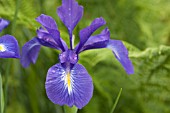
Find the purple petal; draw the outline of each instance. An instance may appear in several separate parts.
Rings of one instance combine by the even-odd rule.
[[[20,56],[19,52],[19,48],[17,40],[15,39],[16,38],[10,35],[5,35],[1,37],[0,40],[0,58],[19,58]]]
[[[67,105],[71,107],[74,105],[80,109],[86,105],[90,100],[92,96],[93,92],[93,85],[92,80],[90,76],[86,70],[82,65],[78,64],[75,65],[72,69],[73,70],[66,69],[61,66],[61,64],[56,64],[49,69],[47,75],[45,87],[46,87],[46,92],[48,97],[53,103],[61,105]]]
[[[46,28],[47,32],[48,33],[52,36],[50,37],[54,39],[54,40],[62,51],[65,51],[65,47],[62,42],[60,36],[60,32],[58,30],[57,25],[55,21],[52,17],[42,14],[40,16],[36,18],[37,22],[38,22],[43,26]],[[42,29],[40,31],[39,29],[39,33],[41,31],[42,33]]]
[[[77,54],[79,51],[83,46],[92,34],[94,32],[100,27],[104,25],[105,24],[106,24],[105,20],[101,17],[102,18],[96,18],[91,24],[91,25],[81,30],[79,34],[80,38],[80,41],[79,46],[76,52]]]
[[[9,21],[8,21],[4,19],[0,18],[0,32],[9,25]]]
[[[47,31],[42,28],[41,28],[37,30],[37,34],[39,41],[41,45],[46,46],[52,48],[59,49],[57,50],[62,50],[58,44],[54,39],[51,34],[47,33],[49,32]],[[64,47],[66,51],[68,48],[65,42],[61,39],[62,43],[62,44]]]
[[[128,51],[124,45],[123,45],[122,41],[116,40],[110,40],[108,44],[107,48],[111,49],[115,56],[122,65],[127,73],[129,74],[133,74],[134,72],[133,64],[132,63],[128,56]]]
[[[50,30],[49,31],[49,32],[53,38],[59,46],[60,47],[62,51],[65,51],[69,48],[65,45],[67,44],[61,39],[63,38],[60,38],[60,32],[57,30],[52,29]]]
[[[39,42],[38,38],[33,38],[33,39],[27,42],[22,48],[21,62],[22,66],[26,68],[27,67],[31,64],[29,63],[35,63],[38,57],[38,56],[40,49],[41,46]]]
[[[105,48],[107,45],[109,41],[110,37],[110,32],[108,28],[105,29],[99,34],[95,36],[91,36],[84,45],[81,49],[80,52],[91,49]]]
[[[78,4],[75,0],[62,0],[62,6],[60,6],[57,10],[58,15],[67,28],[68,28],[70,34],[72,32],[75,27],[82,17],[83,15],[83,7],[79,5]]]
[[[44,14],[41,14],[40,16],[36,18],[37,23],[38,22],[47,29],[47,30],[52,29],[58,30],[57,25],[55,21],[52,17],[49,16]]]

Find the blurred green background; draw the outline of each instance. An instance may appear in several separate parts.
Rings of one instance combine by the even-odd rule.
[[[80,54],[80,63],[84,65],[93,79],[94,85],[94,94],[89,104],[77,112],[80,113],[110,113],[112,107],[115,101],[120,88],[123,88],[122,94],[114,112],[115,113],[170,113],[170,86],[169,88],[170,80],[170,0],[78,0],[79,4],[84,5],[84,14],[83,18],[75,29],[74,33],[76,37],[76,42],[79,42],[78,31],[90,24],[91,21],[97,17],[102,17],[107,21],[107,25],[111,32],[111,38],[116,39],[123,40],[125,45],[129,51],[129,56],[133,63],[135,68],[135,74],[128,76],[123,69],[119,62],[116,60],[111,51],[104,49],[87,51]],[[15,59],[0,59],[0,69],[5,97],[8,97],[6,109],[5,108],[6,113],[59,113],[59,106],[53,104],[47,97],[45,91],[45,82],[47,70],[53,65],[58,62],[58,56],[59,52],[53,49],[43,47],[41,50],[36,64],[29,67],[30,68],[25,69],[21,67],[19,60]],[[0,0],[0,17],[10,20],[11,23],[0,35],[9,34],[14,35],[18,41],[21,48],[28,40],[29,40],[36,36],[36,29],[41,26],[34,19],[43,13],[52,16],[56,21],[61,32],[61,36],[68,44],[69,40],[67,30],[62,23],[56,13],[56,8],[61,5],[61,0]],[[103,27],[95,33],[98,33],[105,27]],[[4,84],[8,82],[8,87]]]

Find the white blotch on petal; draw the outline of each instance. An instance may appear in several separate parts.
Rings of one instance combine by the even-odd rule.
[[[118,51],[115,50],[112,46],[108,45],[107,47],[112,50],[118,59],[122,59],[121,58],[119,55]]]
[[[6,49],[5,45],[1,44],[0,45],[0,52],[2,52],[6,51]]]
[[[64,71],[62,74],[63,76],[62,77],[62,81],[64,81],[64,86],[66,90],[67,88],[69,95],[71,95],[73,91],[73,89],[74,85],[73,87],[74,82],[73,84],[74,81],[72,77],[73,77],[71,73],[69,72]]]

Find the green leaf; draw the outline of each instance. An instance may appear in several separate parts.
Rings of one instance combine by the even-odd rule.
[[[116,107],[119,100],[120,96],[122,92],[122,88],[121,88],[116,99],[114,104],[112,108],[110,113],[113,113]]]
[[[4,97],[3,92],[2,81],[1,72],[0,74],[0,112],[3,113],[4,109]]]
[[[80,61],[87,69],[90,74],[93,78],[95,88],[93,97],[89,104],[87,105],[81,113],[85,113],[92,112],[96,113],[111,112],[106,110],[113,105],[111,101],[114,97],[113,96],[118,88],[122,87],[126,93],[121,94],[121,101],[119,101],[119,104],[115,110],[116,113],[120,112],[127,113],[134,113],[139,112],[150,113],[169,112],[168,108],[168,104],[164,104],[167,102],[170,102],[170,98],[167,94],[169,93],[170,89],[168,86],[170,79],[169,75],[170,71],[170,46],[163,45],[156,47],[151,47],[144,50],[143,51],[138,49],[134,46],[124,41],[125,46],[129,49],[129,56],[132,61],[135,68],[135,75],[127,76],[120,63],[113,56],[112,52],[106,49],[94,50],[87,51],[82,53],[80,57]],[[154,106],[159,106],[155,109]],[[99,103],[101,104],[94,104]]]
[[[154,59],[156,57],[163,56],[164,55],[169,56],[170,52],[170,46],[169,46],[162,45],[158,47],[148,48],[146,50],[142,51],[128,51],[132,54],[128,55],[133,58],[147,58]]]

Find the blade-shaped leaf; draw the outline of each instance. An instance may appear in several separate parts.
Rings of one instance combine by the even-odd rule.
[[[0,74],[0,112],[3,113],[4,107],[4,98],[3,95],[4,97],[3,92],[2,81],[1,72]]]
[[[112,108],[110,113],[113,113],[115,109],[120,97],[122,92],[122,88],[121,88],[116,99],[114,104]]]

